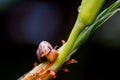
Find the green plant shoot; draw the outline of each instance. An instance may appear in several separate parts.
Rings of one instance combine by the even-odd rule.
[[[76,22],[70,34],[66,43],[58,49],[58,52],[59,54],[56,60],[52,63],[51,63],[47,61],[44,62],[40,64],[36,67],[27,73],[23,76],[18,79],[19,80],[47,80],[51,79],[53,75],[51,75],[51,71],[54,71],[55,74],[59,71],[65,62],[70,59],[70,55],[81,46],[90,35],[101,25],[106,21],[113,15],[117,12],[120,5],[120,0],[118,0],[115,2],[109,7],[101,12],[100,12],[103,5],[105,1],[106,0],[82,0],[80,7],[78,11],[78,16],[76,20]]]

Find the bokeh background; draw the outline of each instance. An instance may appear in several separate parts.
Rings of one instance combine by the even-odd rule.
[[[81,2],[81,0],[0,0],[0,80],[15,80],[33,68],[33,63],[39,61],[37,61],[36,52],[39,42],[45,40],[49,41],[54,47],[56,45],[61,46],[61,41],[62,39],[67,40],[67,39],[72,28],[75,22],[77,15],[77,9]],[[118,80],[120,79],[120,65],[119,67],[120,61],[120,12],[117,12],[115,15],[106,22],[98,29],[89,38],[79,49],[71,58],[74,58],[78,60],[78,64],[74,64],[67,66],[66,67],[70,69],[70,73],[65,73],[58,76],[57,80],[105,80],[109,79]],[[104,5],[103,9],[107,7],[116,0],[106,0],[105,7]]]

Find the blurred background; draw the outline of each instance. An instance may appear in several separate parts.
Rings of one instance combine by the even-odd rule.
[[[53,46],[53,47],[56,45],[61,46],[61,41],[62,39],[67,40],[67,39],[72,28],[76,20],[77,16],[77,10],[82,0],[30,0],[0,0],[0,54],[0,80],[15,80],[33,68],[33,64],[34,62],[38,62],[37,60],[36,53],[37,47],[41,41],[46,40],[50,42]],[[79,49],[71,58],[74,58],[78,60],[78,64],[73,64],[65,67],[70,68],[70,72],[62,74],[55,80],[104,80],[109,79],[118,80],[120,75],[120,65],[119,67],[120,61],[120,12],[117,12],[115,15],[106,22],[98,29],[89,38]],[[106,2],[103,8],[103,9],[107,7],[111,4],[117,0],[106,0]]]

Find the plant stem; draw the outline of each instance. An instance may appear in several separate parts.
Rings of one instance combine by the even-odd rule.
[[[80,31],[85,27],[84,23],[80,22],[82,21],[77,20],[77,21],[74,28],[73,29],[69,38],[68,37],[68,41],[67,41],[65,46],[64,47],[64,48],[60,53],[57,59],[54,64],[55,66],[52,68],[51,69],[59,70],[60,68],[67,59],[68,61],[68,57],[71,52],[72,46],[73,48],[74,43],[76,40],[78,36]],[[60,67],[60,65],[61,65],[61,66]]]
[[[59,52],[60,54],[54,64],[57,66],[52,69],[58,70],[63,64],[66,60],[68,60],[70,54],[73,46],[78,36],[83,29],[88,25],[92,23],[98,13],[102,6],[105,0],[82,0],[81,6],[79,7],[82,7],[78,9],[81,9],[78,11],[80,11],[78,15],[78,17],[74,26],[66,43],[64,47],[61,52]],[[97,3],[97,7],[96,5]],[[93,10],[94,8],[94,12]],[[87,14],[87,18],[86,16]]]

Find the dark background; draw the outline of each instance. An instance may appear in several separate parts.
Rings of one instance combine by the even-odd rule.
[[[15,80],[33,68],[33,63],[39,61],[37,61],[36,52],[39,42],[45,40],[49,41],[54,47],[56,45],[61,46],[61,40],[63,39],[67,40],[69,34],[75,22],[77,16],[77,12],[78,6],[79,6],[81,1],[79,0],[56,0],[58,1],[52,0],[13,0],[9,1],[5,0],[0,0],[0,54],[0,80]],[[108,79],[119,80],[120,72],[119,67],[120,69],[119,63],[120,65],[120,12],[119,12],[111,18],[106,22],[92,35],[90,37],[79,49],[72,57],[78,60],[78,63],[67,66],[71,72],[62,74],[56,79],[59,80],[106,80]],[[106,0],[105,7],[104,5],[103,9],[107,7],[116,0]]]

